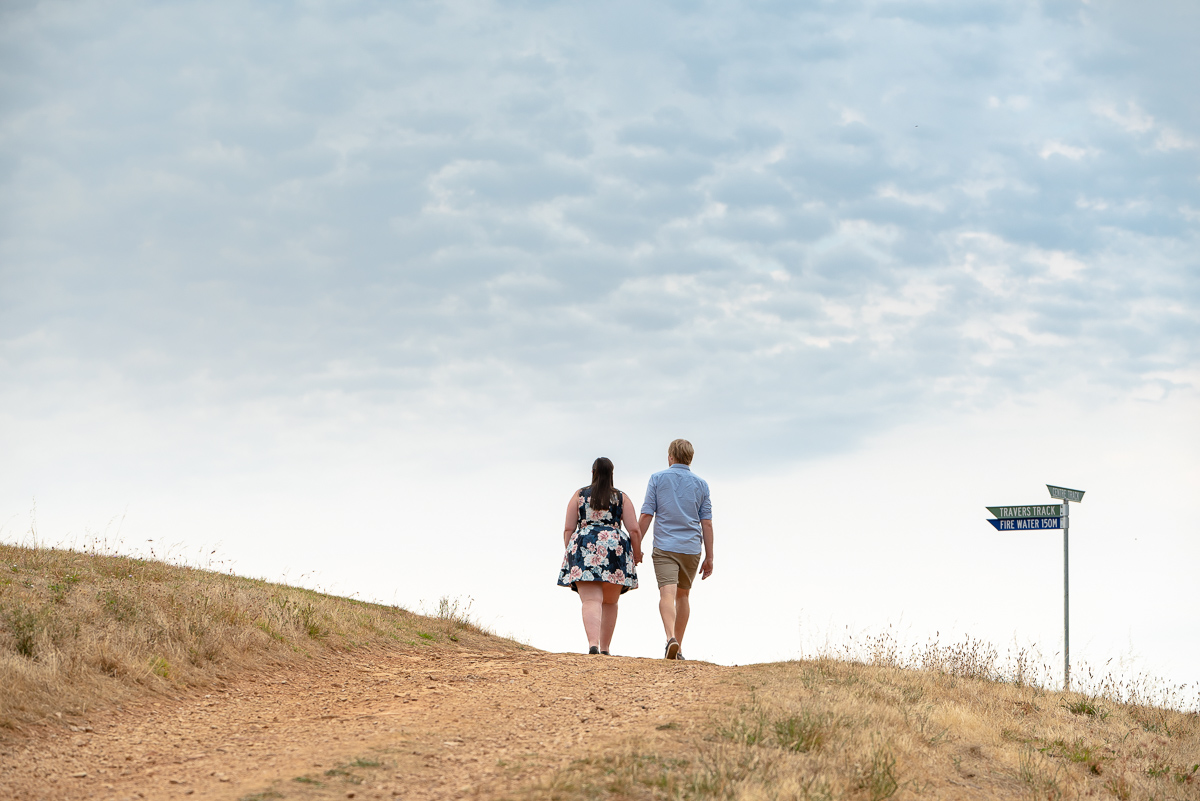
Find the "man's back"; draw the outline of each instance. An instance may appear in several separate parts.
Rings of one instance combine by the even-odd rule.
[[[654,547],[664,551],[688,554],[701,554],[702,536],[701,520],[712,520],[711,503],[708,483],[692,473],[688,465],[675,463],[651,476],[641,510],[642,514],[654,515]]]

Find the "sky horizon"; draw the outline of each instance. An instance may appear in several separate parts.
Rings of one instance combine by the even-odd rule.
[[[946,632],[1061,649],[1061,539],[1057,532],[999,533],[986,523],[986,505],[1048,503],[1047,483],[1088,491],[1072,512],[1072,653],[1094,665],[1114,661],[1180,683],[1200,683],[1200,527],[1188,507],[1200,477],[1200,108],[1187,77],[1200,71],[1200,6],[1171,2],[888,0],[583,6],[550,2],[312,3],[304,6],[31,2],[0,9],[0,540],[20,542],[36,499],[39,537],[53,545],[121,529],[130,549],[162,542],[276,581],[286,576],[404,606],[469,596],[500,630],[553,650],[575,650],[582,635],[576,598],[554,586],[563,507],[597,455],[614,459],[618,483],[637,503],[675,436],[696,444],[696,470],[713,485],[718,571],[699,588],[687,652],[724,663],[786,658],[831,632],[905,626],[914,641]],[[624,605],[615,648],[647,657],[659,649],[650,563]]]

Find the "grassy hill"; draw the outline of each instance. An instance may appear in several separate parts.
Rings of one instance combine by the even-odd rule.
[[[396,675],[452,675],[457,653],[463,653],[460,681],[440,699],[462,704],[453,722],[494,742],[508,728],[575,728],[571,710],[529,704],[537,696],[609,699],[604,720],[631,719],[619,707],[641,704],[643,724],[589,740],[569,752],[517,755],[538,767],[495,796],[520,799],[881,799],[910,797],[1200,799],[1200,715],[1149,703],[1147,694],[1111,685],[1099,694],[1059,693],[1030,682],[1022,671],[1001,676],[988,649],[978,643],[928,649],[915,669],[882,640],[865,657],[820,659],[738,667],[544,654],[474,627],[453,603],[443,601],[433,617],[241,577],[140,559],[0,545],[0,739],[14,742],[81,722],[88,713],[147,695],[175,696],[183,688],[227,685],[266,668],[286,670],[333,651],[379,660],[399,655],[407,666]],[[405,769],[401,758],[374,755],[342,768],[292,780],[250,798],[343,798],[374,772],[389,776]],[[480,781],[512,768],[510,756],[490,767],[440,733],[451,707],[432,706],[428,740],[454,760],[427,764],[456,767]],[[387,692],[384,700],[402,706],[410,700]]]
[[[820,660],[732,668],[726,680],[743,689],[743,701],[728,712],[711,715],[701,737],[659,738],[650,745],[636,741],[591,757],[580,758],[531,787],[526,797],[571,801],[594,798],[800,799],[975,798],[1029,798],[1200,799],[1200,721],[1195,714],[1112,702],[944,673]]]
[[[137,558],[0,544],[0,733],[39,724],[65,715],[82,715],[93,707],[116,704],[135,694],[169,692],[178,688],[212,686],[257,668],[287,664],[327,649],[380,649],[445,645],[508,649],[525,647],[472,626],[457,605],[443,600],[437,617],[425,617],[405,610],[242,577]]]

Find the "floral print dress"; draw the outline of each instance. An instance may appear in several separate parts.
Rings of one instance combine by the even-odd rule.
[[[624,494],[616,489],[609,509],[597,511],[590,507],[590,486],[580,489],[579,515],[576,529],[569,540],[557,583],[578,592],[575,583],[579,581],[601,581],[621,585],[623,593],[638,586],[630,535],[621,528]]]

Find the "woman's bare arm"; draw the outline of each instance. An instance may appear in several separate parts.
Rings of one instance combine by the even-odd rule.
[[[571,497],[567,508],[563,533],[564,549],[568,546],[570,539],[576,528],[578,519],[580,495],[580,491],[578,489]]]
[[[622,519],[626,529],[629,532],[634,553],[635,564],[642,562],[642,551],[641,547],[642,535],[637,516],[629,497],[624,493],[622,493],[623,501],[623,512]]]

